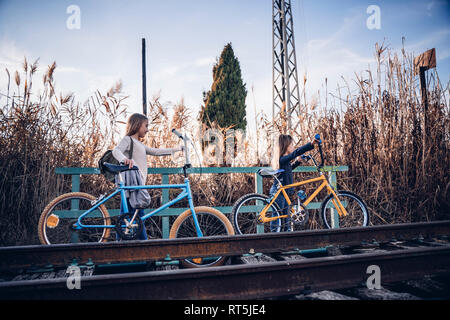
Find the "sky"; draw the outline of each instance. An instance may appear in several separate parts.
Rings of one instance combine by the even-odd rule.
[[[212,67],[226,44],[231,42],[236,56],[240,62],[242,76],[248,92],[246,101],[249,130],[253,128],[254,108],[272,116],[272,0],[126,0],[64,1],[0,0],[0,93],[6,91],[7,78],[5,67],[12,73],[20,69],[25,55],[30,63],[39,58],[39,69],[33,86],[36,96],[42,87],[42,76],[47,66],[56,61],[55,79],[57,92],[74,93],[77,101],[83,102],[98,89],[104,93],[120,79],[123,83],[123,92],[128,96],[129,112],[142,112],[141,39],[147,40],[147,97],[160,94],[162,101],[170,107],[183,98],[195,119],[202,103],[202,92],[210,89],[212,82]],[[308,100],[316,99],[321,104],[325,103],[316,92],[324,90],[324,79],[328,79],[328,92],[334,92],[342,76],[350,81],[355,75],[375,66],[374,53],[375,43],[386,43],[395,53],[401,50],[403,36],[406,50],[417,55],[431,48],[436,48],[438,74],[443,83],[449,82],[450,66],[450,0],[391,0],[387,1],[343,0],[292,0],[299,80],[307,77],[306,91]],[[367,23],[374,12],[366,12],[371,4],[380,8],[380,29],[369,29]],[[73,12],[67,10],[72,4],[79,7],[79,28],[68,28],[67,21],[73,21]],[[5,104],[5,98],[0,95],[0,105]]]

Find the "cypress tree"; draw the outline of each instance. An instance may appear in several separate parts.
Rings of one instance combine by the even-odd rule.
[[[234,53],[231,43],[229,43],[224,47],[219,60],[213,67],[213,83],[210,91],[203,93],[204,104],[201,108],[199,118],[206,127],[211,127],[211,123],[215,121],[222,128],[233,127],[233,129],[240,129],[245,130],[247,125],[246,116],[246,107],[245,102],[247,91],[242,79],[240,64]]]

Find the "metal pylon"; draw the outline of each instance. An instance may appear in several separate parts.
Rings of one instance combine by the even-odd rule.
[[[273,122],[278,115],[287,122],[283,127],[283,133],[289,132],[296,129],[293,127],[292,118],[294,111],[300,113],[300,100],[298,78],[296,56],[293,23],[293,19],[290,0],[273,0],[273,14],[272,18],[273,40],[273,106],[272,110]]]

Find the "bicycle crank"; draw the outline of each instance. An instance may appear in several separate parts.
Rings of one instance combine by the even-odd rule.
[[[309,212],[303,204],[300,204],[300,206],[295,206],[297,207],[295,211],[296,212],[291,213],[291,219],[295,225],[305,226],[308,221],[309,217]]]
[[[140,217],[137,214],[128,213],[120,215],[120,216],[115,226],[116,231],[120,237],[124,240],[134,240],[138,238],[142,231],[143,227],[143,223]]]

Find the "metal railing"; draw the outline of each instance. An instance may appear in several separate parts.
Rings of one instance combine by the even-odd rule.
[[[263,178],[256,172],[263,167],[206,167],[202,168],[189,168],[189,174],[227,174],[234,173],[253,174],[255,178],[255,182],[254,189],[256,193],[263,193]],[[80,176],[87,174],[100,174],[100,170],[97,168],[64,167],[55,169],[55,174],[71,175],[71,186],[72,192],[80,192]],[[187,209],[187,208],[168,208],[155,215],[162,217],[162,232],[163,238],[168,238],[170,229],[169,222],[169,217],[179,215]],[[162,184],[169,184],[169,175],[183,174],[182,168],[148,168],[148,174],[160,174],[162,177]],[[348,166],[325,166],[322,170],[330,173],[330,182],[332,186],[337,187],[337,179],[336,172],[348,171]],[[318,172],[315,166],[303,166],[297,168],[292,172]],[[164,204],[169,201],[169,189],[162,189],[161,203]],[[233,206],[217,206],[213,207],[225,214],[230,214]],[[319,209],[321,202],[312,202],[306,207],[309,209]],[[111,216],[120,215],[120,209],[107,209]],[[155,209],[149,208],[144,210],[147,213]]]

